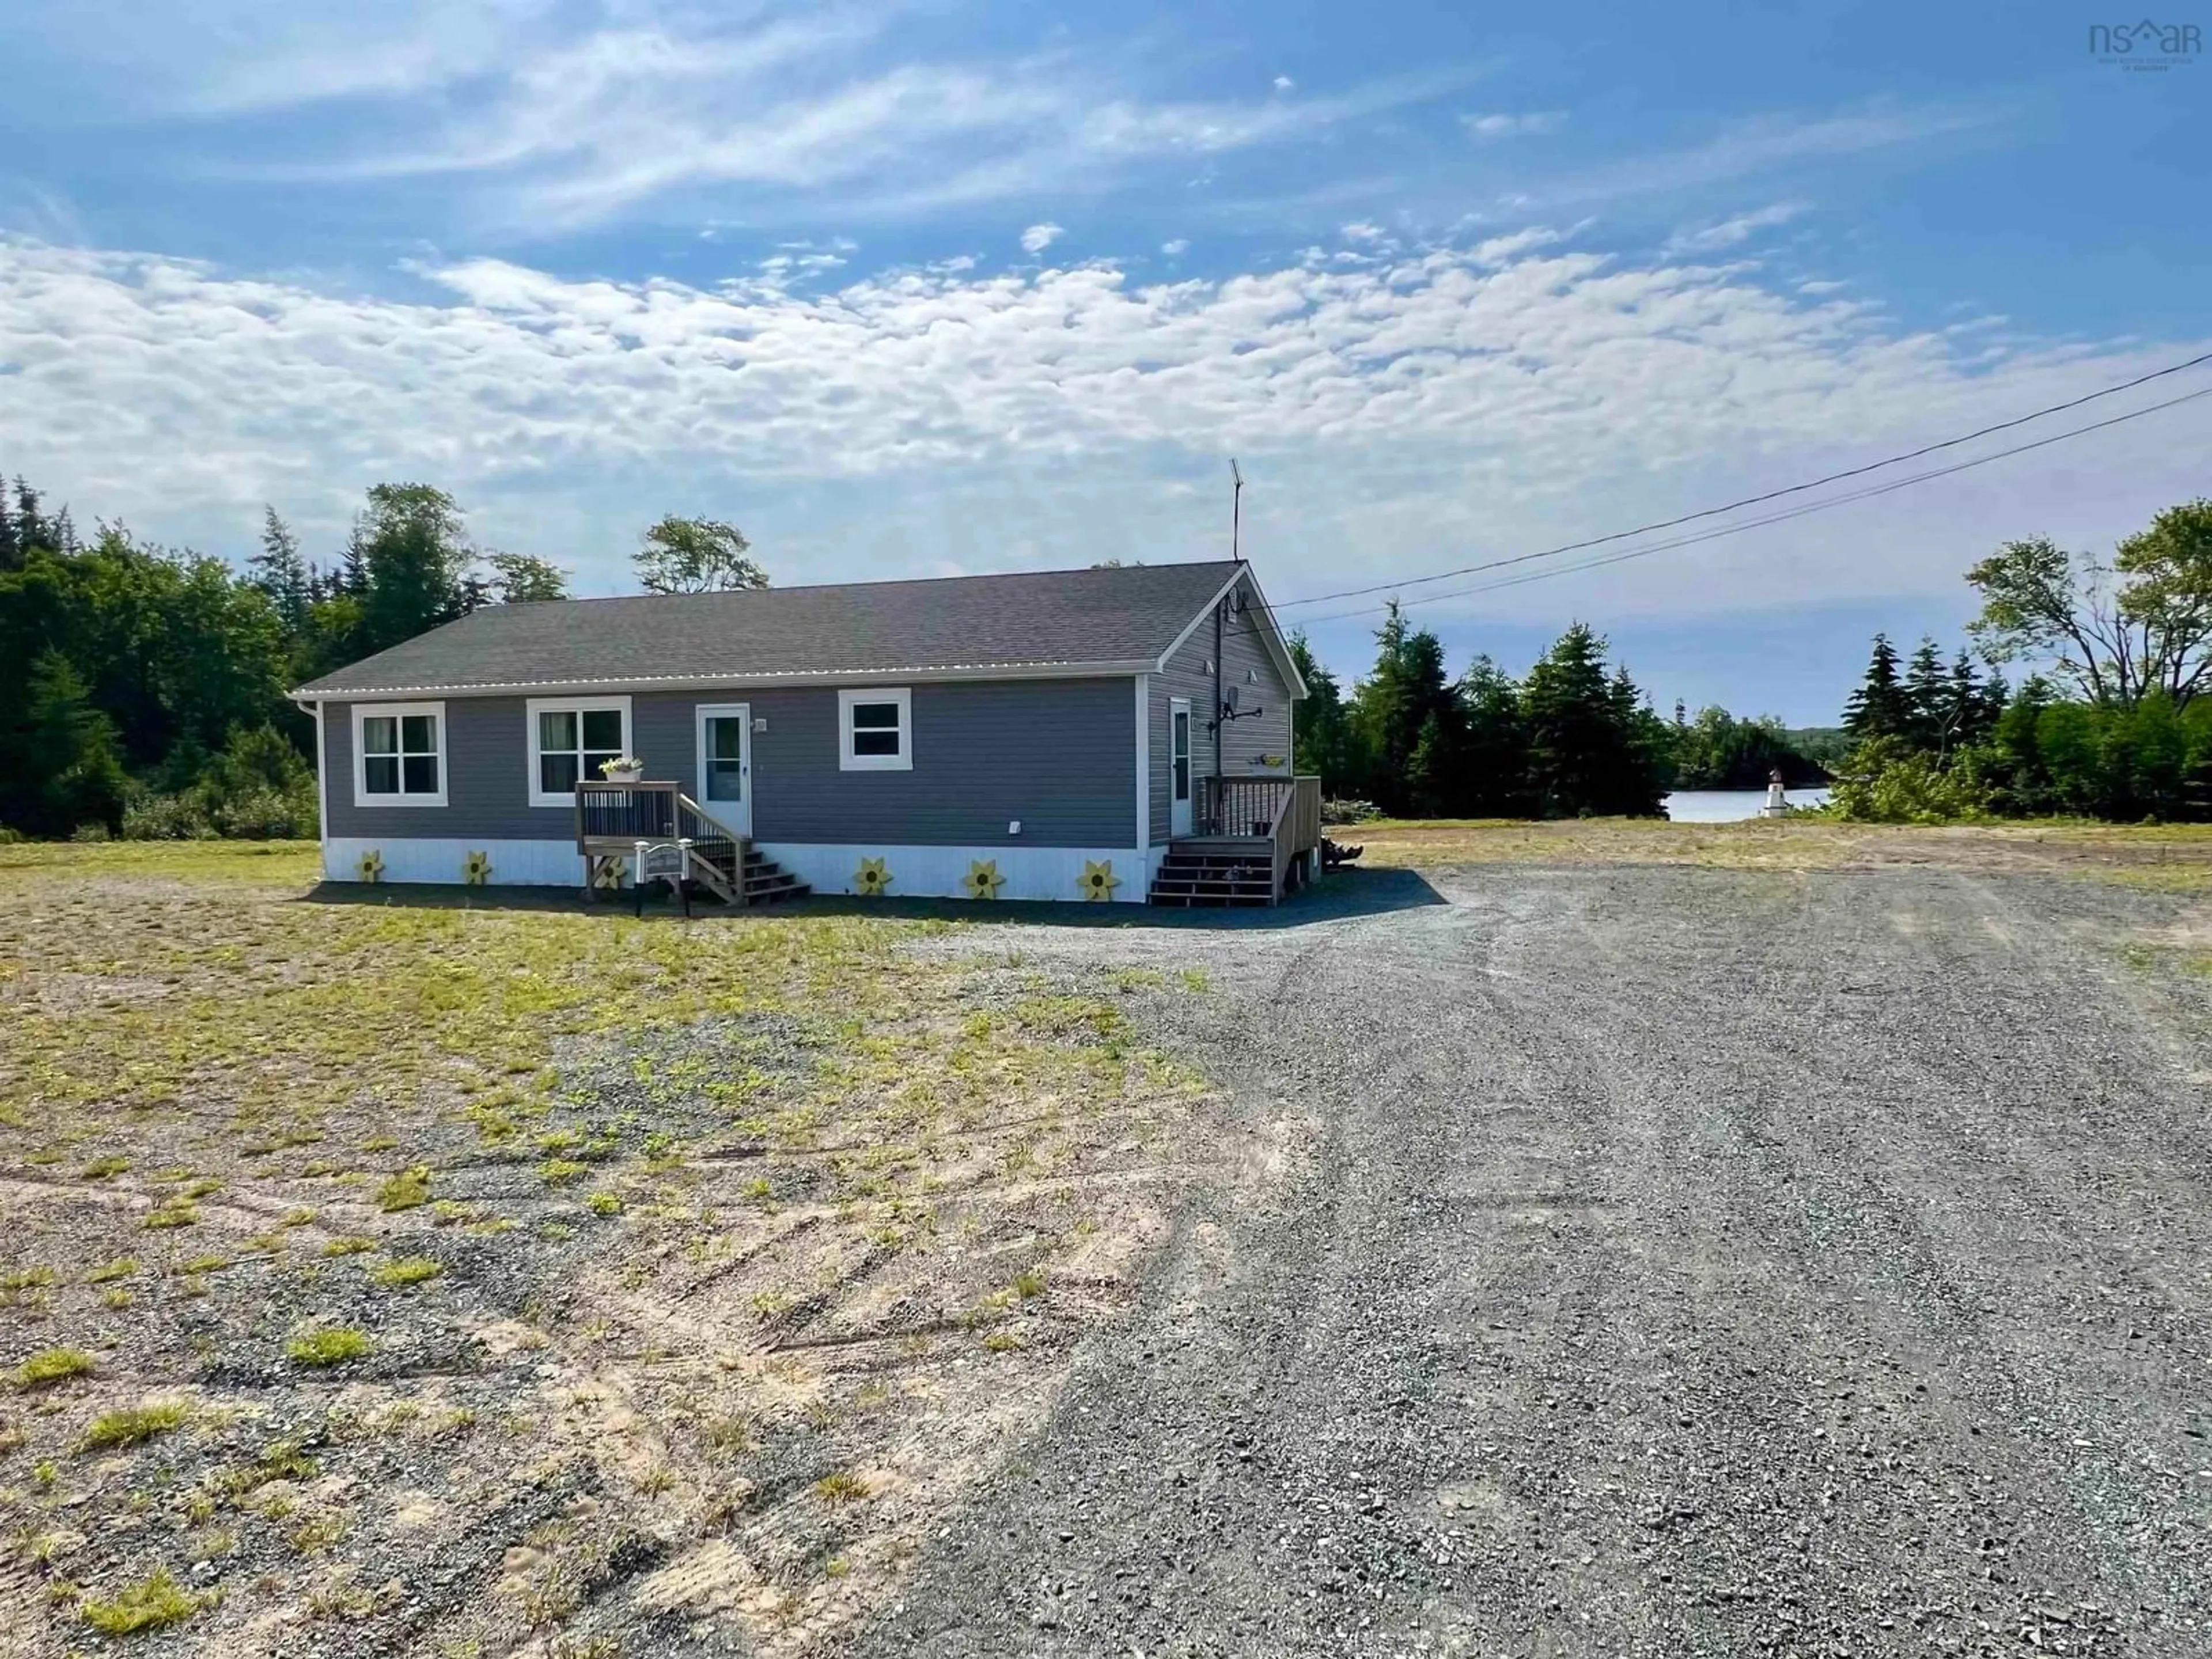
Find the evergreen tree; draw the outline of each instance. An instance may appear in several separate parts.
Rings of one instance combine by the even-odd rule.
[[[1963,649],[1954,655],[1942,696],[1943,714],[1936,747],[1940,755],[1980,743],[1988,734],[2001,703],[1993,710],[1988,691],[1968,654]]]
[[[25,701],[17,717],[0,731],[0,746],[13,775],[23,783],[12,816],[19,826],[37,836],[64,836],[90,824],[112,830],[119,823],[125,783],[113,723],[93,704],[84,680],[64,656],[50,647],[31,664]]]
[[[1317,659],[1304,631],[1293,634],[1289,641],[1289,653],[1308,687],[1308,696],[1298,704],[1294,716],[1293,744],[1294,771],[1320,776],[1324,794],[1340,794],[1355,787],[1353,753],[1346,713],[1336,678]]]
[[[304,629],[312,598],[310,574],[295,537],[273,506],[266,506],[259,553],[248,559],[254,585],[269,596],[287,630],[296,635]]]
[[[1529,739],[1531,790],[1544,817],[1653,815],[1659,811],[1665,787],[1662,757],[1666,743],[1665,726],[1648,708],[1625,671],[1607,678],[1605,641],[1578,622],[1534,665],[1523,686],[1522,704]]]
[[[1871,661],[1860,686],[1847,702],[1844,727],[1856,743],[1879,738],[1909,735],[1911,722],[1910,706],[1899,679],[1898,654],[1885,634],[1875,635]]]
[[[40,547],[52,549],[53,543],[40,514],[40,497],[20,474],[15,481],[16,509],[15,515],[15,532],[19,548],[23,551]]]
[[[1459,792],[1461,811],[1475,817],[1524,817],[1536,811],[1528,789],[1529,743],[1520,687],[1486,655],[1477,657],[1460,680],[1456,692],[1466,724],[1465,768]]]
[[[358,519],[341,557],[339,568],[333,580],[331,598],[345,597],[358,599],[367,592],[370,584],[368,545],[362,526]]]
[[[1405,781],[1407,810],[1414,817],[1434,817],[1449,815],[1458,781],[1458,756],[1455,753],[1455,744],[1437,708],[1432,708],[1424,719],[1407,763]]]
[[[3,481],[0,481],[0,572],[16,570],[23,566],[25,548],[18,538],[15,516]]]
[[[1433,714],[1439,725],[1438,750],[1456,744],[1458,710],[1446,678],[1443,649],[1434,634],[1409,627],[1394,600],[1376,635],[1378,652],[1373,673],[1355,689],[1352,722],[1365,752],[1369,768],[1363,793],[1387,810],[1398,813],[1413,810],[1410,764],[1426,724]]]
[[[1932,637],[1923,636],[1907,667],[1903,685],[1907,721],[1906,734],[1920,750],[1934,752],[1942,748],[1949,715],[1947,679],[1939,649]]]

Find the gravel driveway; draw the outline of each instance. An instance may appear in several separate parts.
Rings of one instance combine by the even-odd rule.
[[[1656,867],[1432,873],[1440,902],[1332,917],[1318,907],[1222,929],[1024,927],[1018,945],[1038,964],[1204,963],[1215,989],[1164,1003],[1158,1036],[1236,1091],[1229,1134],[1249,1167],[1188,1208],[1136,1315],[1085,1353],[1052,1418],[926,1550],[900,1601],[859,1640],[869,1654],[1831,1655],[1966,1653],[2212,1655],[2212,1133],[2203,1116],[2212,1008],[2194,981],[2121,944],[2189,915],[2187,901],[2076,881],[1916,870],[1796,874]]]

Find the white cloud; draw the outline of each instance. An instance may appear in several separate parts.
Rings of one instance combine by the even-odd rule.
[[[1293,78],[1286,75],[1279,75],[1274,77],[1272,84],[1274,90],[1279,93],[1287,93],[1295,89],[1297,84]]]
[[[1785,201],[1708,223],[1676,231],[1667,241],[1664,251],[1669,255],[1723,252],[1742,244],[1760,231],[1787,224],[1808,211],[1808,204]]]
[[[898,51],[896,8],[764,10],[732,24],[625,6],[607,24],[577,33],[566,13],[526,1],[422,15],[416,33],[333,21],[240,52],[206,94],[200,113],[234,113],[276,102],[349,106],[322,142],[204,160],[204,169],[241,180],[354,184],[400,179],[443,179],[478,222],[511,232],[603,223],[667,197],[744,195],[751,218],[797,216],[794,203],[827,187],[842,187],[846,211],[881,216],[1103,185],[1147,163],[1286,143],[1458,88],[1469,72],[1438,70],[1364,83],[1326,96],[1189,102],[1150,101],[1112,83],[1101,66],[1066,55],[963,61]]]
[[[1176,238],[1162,244],[1160,249],[1161,252],[1170,258],[1179,258],[1189,249],[1190,242],[1188,238]]]
[[[1849,463],[2038,406],[2205,348],[2188,342],[2048,343],[2006,331],[1897,330],[1866,305],[1774,289],[1737,267],[1630,262],[1528,233],[1473,246],[1415,249],[1351,268],[1301,262],[1222,277],[1140,283],[1109,266],[989,273],[942,266],[863,276],[828,292],[756,276],[714,286],[572,279],[490,258],[421,267],[438,300],[400,301],[233,274],[181,259],[0,240],[0,454],[85,516],[119,514],[149,534],[244,544],[264,499],[333,534],[363,484],[385,477],[426,477],[460,492],[488,542],[554,551],[592,580],[611,580],[637,523],[710,490],[782,546],[824,550],[804,568],[817,578],[912,569],[939,558],[974,568],[1089,562],[1141,542],[1158,559],[1214,551],[1212,501],[1190,493],[1190,470],[1235,452],[1255,481],[1251,528],[1278,598],[1545,545]],[[2121,449],[2067,446],[2028,467],[1986,472],[1971,535],[1945,520],[1946,486],[1897,496],[1893,520],[1840,515],[1577,580],[1594,615],[1942,588],[1996,536],[2109,521],[2114,536],[2196,478],[2212,422],[2199,406],[2116,433]],[[1508,614],[1549,589],[1485,598],[1486,614]]]
[[[1989,112],[1968,107],[1938,106],[1911,108],[1886,107],[1847,114],[1811,118],[1768,116],[1735,123],[1711,140],[1673,151],[1654,151],[1599,166],[1529,187],[1532,199],[1550,205],[1625,197],[1644,197],[1705,186],[1804,161],[1859,154],[1869,150],[1918,144],[1971,131],[1993,119]]]
[[[1024,252],[1033,255],[1041,253],[1063,234],[1063,228],[1056,223],[1046,222],[1030,226],[1021,234],[1020,245]]]
[[[1462,123],[1471,134],[1484,138],[1530,136],[1553,132],[1563,126],[1568,118],[1564,111],[1516,112],[1495,112],[1462,115]]]

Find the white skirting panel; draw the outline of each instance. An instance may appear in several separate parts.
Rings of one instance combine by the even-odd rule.
[[[387,837],[331,837],[324,842],[324,870],[326,879],[346,882],[360,880],[360,862],[366,853],[376,851],[382,863],[382,881],[462,884],[468,857],[477,852],[489,855],[489,881],[494,884],[560,885],[580,889],[584,884],[583,862],[572,840],[475,840],[398,836]]]
[[[1075,901],[1085,897],[1080,883],[1090,863],[1109,863],[1117,885],[1111,890],[1114,901],[1143,903],[1147,898],[1151,871],[1149,860],[1133,848],[1074,848],[1001,844],[994,846],[840,845],[760,842],[759,850],[820,893],[841,894],[856,891],[856,877],[863,858],[882,858],[890,879],[886,890],[892,896],[968,898],[964,880],[975,861],[991,860],[1004,882],[998,890],[1000,898]]]
[[[1024,846],[839,845],[763,842],[758,850],[822,894],[854,893],[862,859],[883,859],[891,896],[969,897],[963,881],[976,861],[992,861],[1002,879],[1000,899],[1082,900],[1082,880],[1090,864],[1110,864],[1115,902],[1142,903],[1167,848],[1158,846],[1141,853],[1132,848],[1073,848]],[[324,843],[324,872],[332,882],[358,881],[363,854],[378,853],[385,882],[462,884],[471,854],[489,854],[490,884],[581,887],[584,866],[572,841],[498,841],[393,836],[331,838]]]

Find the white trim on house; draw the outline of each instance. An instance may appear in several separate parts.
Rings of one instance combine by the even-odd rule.
[[[1135,817],[1137,848],[1140,854],[1146,853],[1151,846],[1150,816],[1149,736],[1149,675],[1134,676],[1135,731]]]
[[[444,702],[432,702],[357,703],[351,706],[352,766],[355,806],[364,809],[441,809],[447,806],[450,759],[450,743]],[[395,722],[395,739],[401,746],[393,752],[398,761],[399,791],[370,793],[367,787],[367,759],[363,724],[369,719],[392,719]],[[436,761],[438,788],[434,792],[408,792],[405,787],[406,758],[421,758],[427,752]],[[405,750],[404,723],[407,719],[427,717],[434,720],[434,748],[429,751]]]
[[[908,687],[879,687],[842,689],[838,691],[839,764],[840,771],[903,771],[914,769],[914,724],[911,691]],[[895,731],[899,740],[895,754],[859,753],[854,747],[857,733],[854,722],[854,709],[860,706],[892,705],[899,711],[895,728],[871,727],[871,732]]]
[[[1074,678],[1110,678],[1158,670],[1159,665],[1149,658],[1088,662],[937,667],[890,667],[843,671],[817,671],[781,674],[738,673],[719,677],[685,675],[597,681],[517,681],[466,685],[385,686],[299,688],[285,694],[295,703],[313,702],[317,697],[342,702],[352,698],[426,696],[508,696],[525,693],[580,697],[621,693],[711,691],[878,684],[889,681],[908,684]]]
[[[583,863],[574,840],[512,840],[374,835],[327,837],[324,844],[324,878],[333,882],[358,882],[362,856],[373,850],[380,855],[384,881],[437,884],[465,884],[468,856],[479,852],[488,854],[491,866],[489,882],[497,885],[550,885],[580,889],[584,885]]]
[[[1170,697],[1168,703],[1170,811],[1171,839],[1194,834],[1196,767],[1195,722],[1191,698]],[[1183,738],[1182,794],[1177,793],[1176,738],[1177,715],[1182,716]]]
[[[975,861],[990,860],[1005,881],[999,890],[1000,900],[1081,901],[1081,881],[1088,864],[1109,861],[1119,884],[1113,890],[1114,902],[1144,903],[1148,898],[1151,868],[1147,856],[1133,848],[1055,848],[1006,845],[958,846],[802,843],[765,842],[755,843],[762,853],[821,894],[852,893],[862,858],[883,858],[890,879],[890,896],[969,899],[963,880]]]
[[[579,714],[577,735],[580,769],[584,750],[580,716],[583,713],[618,709],[621,721],[620,754],[634,754],[631,698],[624,694],[555,697],[532,697],[526,702],[526,734],[528,770],[526,775],[529,805],[534,807],[572,807],[577,799],[574,791],[545,792],[541,787],[540,714],[568,712]],[[580,781],[600,781],[580,771]]]
[[[1108,861],[1119,884],[1112,892],[1115,902],[1144,903],[1164,848],[958,846],[763,842],[758,850],[822,894],[850,893],[862,859],[884,859],[893,896],[969,899],[963,881],[977,860],[991,860],[1003,878],[1000,899],[1080,902],[1086,865]],[[484,852],[491,862],[491,884],[581,888],[584,867],[573,839],[494,840],[434,837],[355,836],[328,839],[324,845],[325,878],[335,882],[357,882],[362,855],[378,853],[385,882],[461,884],[470,854]]]
[[[1294,702],[1307,695],[1308,687],[1290,656],[1272,611],[1255,579],[1251,579],[1251,592],[1262,623],[1261,637]],[[1238,580],[1252,578],[1249,565],[1240,564],[1236,571],[1150,667],[1152,672],[1166,672],[1170,662],[1234,587]]]
[[[326,838],[329,833],[329,777],[325,727],[325,708],[324,702],[317,702],[313,706],[316,732],[316,775],[319,817],[319,839]]]

